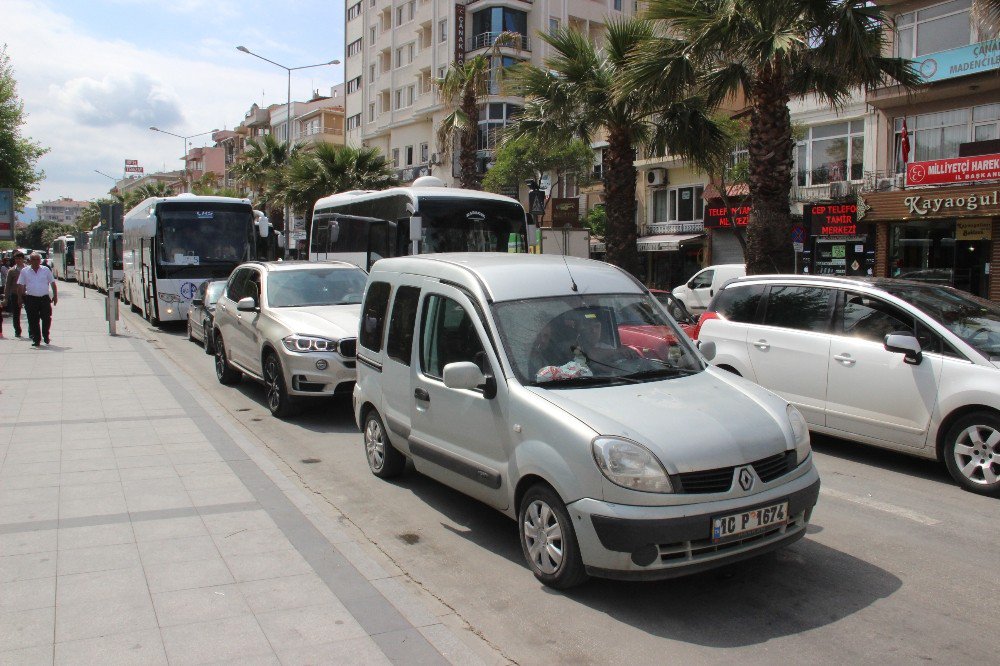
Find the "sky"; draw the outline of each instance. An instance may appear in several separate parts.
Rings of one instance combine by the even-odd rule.
[[[23,134],[51,150],[38,163],[46,177],[31,197],[31,205],[61,197],[88,200],[106,195],[113,182],[94,170],[121,178],[125,159],[137,159],[146,172],[183,169],[184,140],[149,130],[150,125],[184,136],[216,129],[232,129],[241,122],[252,104],[285,103],[287,78],[285,70],[236,50],[238,44],[282,65],[294,67],[344,59],[344,0],[57,0],[0,0],[0,44],[6,44],[27,116]],[[323,95],[343,80],[343,64],[292,72],[292,99],[307,100],[317,88]],[[212,145],[210,133],[189,140],[189,146]]]

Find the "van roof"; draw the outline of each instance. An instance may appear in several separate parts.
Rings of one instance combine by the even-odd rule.
[[[374,263],[371,273],[373,279],[384,273],[410,273],[458,283],[475,291],[481,291],[484,297],[493,302],[568,295],[574,293],[572,286],[575,281],[578,294],[599,293],[641,293],[646,290],[636,279],[619,268],[603,262],[575,257],[513,253],[442,253],[384,259]]]

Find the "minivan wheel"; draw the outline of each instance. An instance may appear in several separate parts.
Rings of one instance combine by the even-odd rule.
[[[215,343],[216,347],[215,356],[215,366],[217,378],[220,383],[224,385],[231,385],[239,383],[242,377],[242,373],[236,370],[229,365],[224,344],[221,336],[217,336]]]
[[[281,365],[276,355],[272,352],[265,357],[263,368],[263,374],[267,405],[273,416],[280,418],[286,418],[295,414],[298,410],[294,400],[288,393]]]
[[[382,421],[376,410],[372,409],[366,413],[363,430],[366,456],[371,472],[378,478],[387,479],[397,476],[405,470],[405,457],[390,443]]]
[[[975,493],[990,496],[1000,496],[1000,418],[995,414],[983,411],[960,417],[947,432],[943,454],[948,470],[954,479],[965,489]]]
[[[547,485],[539,483],[531,487],[522,498],[518,516],[519,530],[523,553],[528,564],[537,579],[545,585],[558,589],[567,589],[583,583],[588,577],[583,563],[572,522],[563,502],[555,491]]]

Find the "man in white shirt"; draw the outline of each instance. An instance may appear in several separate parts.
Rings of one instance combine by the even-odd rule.
[[[28,321],[29,335],[32,341],[32,346],[39,347],[42,339],[49,345],[52,308],[58,302],[57,285],[50,269],[42,264],[40,254],[33,252],[29,258],[30,265],[20,271],[17,282],[18,288],[26,313]],[[50,299],[49,293],[50,286],[52,295]]]

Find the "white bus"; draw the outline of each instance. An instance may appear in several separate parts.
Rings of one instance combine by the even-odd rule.
[[[88,274],[89,280],[88,284],[103,293],[107,293],[110,286],[111,277],[108,272],[108,251],[113,252],[113,278],[117,283],[123,279],[122,246],[122,234],[120,230],[112,234],[107,224],[102,223],[92,229],[89,245],[89,254],[90,270]]]
[[[245,261],[257,258],[257,236],[267,236],[269,225],[266,217],[256,218],[249,199],[183,194],[172,197],[155,197],[147,199],[128,212],[124,218],[123,266],[124,270],[123,299],[148,320],[157,325],[161,322],[186,320],[191,301],[203,281],[214,278],[227,278],[235,267]]]
[[[90,283],[90,254],[89,245],[91,237],[91,232],[76,233],[74,247],[74,266],[75,278],[78,283],[82,285],[86,285]]]
[[[411,254],[449,252],[507,252],[515,242],[517,251],[524,251],[525,238],[530,236],[525,211],[518,201],[510,197],[479,191],[443,187],[440,180],[434,177],[423,177],[414,182],[414,186],[393,188],[380,191],[354,191],[337,194],[321,199],[314,206],[309,254],[310,261],[338,260],[351,262],[366,270],[379,258]]]
[[[55,278],[60,280],[67,281],[76,279],[74,245],[75,247],[75,237],[71,235],[65,235],[56,238],[53,243],[51,259],[52,263],[52,270]]]

